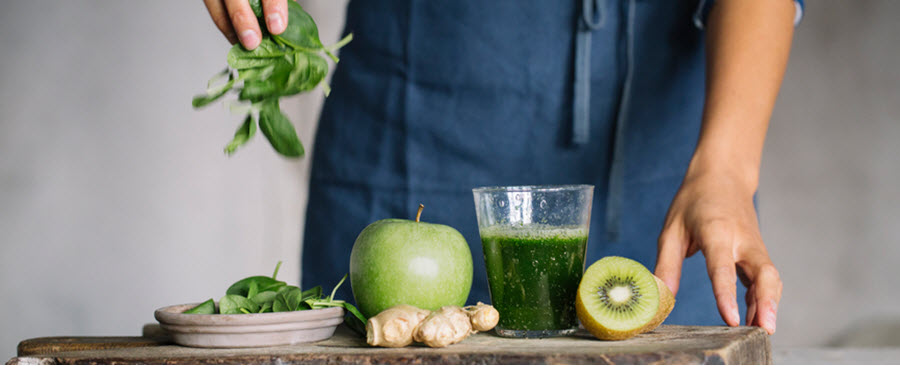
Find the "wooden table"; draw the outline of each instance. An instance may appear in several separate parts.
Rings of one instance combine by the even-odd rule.
[[[318,343],[264,348],[234,349],[206,349],[183,347],[172,344],[155,326],[147,325],[143,337],[53,337],[29,339],[21,342],[18,348],[18,356],[9,360],[9,364],[129,364],[138,363],[161,364],[412,364],[624,364],[768,364],[772,361],[769,337],[761,328],[751,327],[660,326],[656,331],[623,341],[598,341],[583,331],[571,337],[536,339],[516,339],[502,338],[489,333],[476,334],[459,344],[440,349],[415,346],[397,349],[373,348],[366,345],[364,340],[341,326],[332,338]]]

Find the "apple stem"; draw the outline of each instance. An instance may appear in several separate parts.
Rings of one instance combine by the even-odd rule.
[[[420,218],[423,210],[424,209],[424,205],[423,204],[419,204],[419,206],[415,219],[416,222],[420,222]]]

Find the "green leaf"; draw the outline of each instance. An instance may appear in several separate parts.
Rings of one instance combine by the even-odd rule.
[[[301,91],[306,91],[314,89],[326,76],[328,72],[328,66],[326,61],[320,56],[312,54],[308,54],[309,64],[309,77],[304,84],[300,86]]]
[[[318,299],[322,297],[323,291],[321,286],[317,286],[311,289],[307,290],[306,290],[301,293],[301,301],[305,301],[311,299]]]
[[[257,287],[260,292],[273,290],[273,288],[279,288],[286,285],[286,282],[279,281],[267,276],[250,276],[234,283],[226,290],[226,294],[231,295],[238,295],[244,297],[248,295],[251,282],[257,282]]]
[[[244,86],[239,95],[239,100],[247,100],[253,102],[258,102],[271,97],[277,96],[278,92],[277,86],[271,82],[254,80],[250,80],[245,82]]]
[[[285,301],[282,297],[278,297],[273,303],[272,307],[272,311],[275,312],[281,312],[290,311],[288,306]]]
[[[263,106],[259,114],[259,126],[261,131],[267,138],[275,150],[284,156],[289,157],[300,157],[304,155],[304,150],[302,145],[293,126],[286,116],[282,115],[277,100]]]
[[[235,133],[232,141],[224,149],[226,154],[233,154],[237,148],[243,145],[251,139],[255,135],[257,128],[256,122],[251,114],[247,114],[245,120]]]
[[[216,308],[215,303],[213,299],[210,299],[190,309],[183,312],[185,314],[216,314]]]
[[[296,49],[303,49],[309,51],[318,51],[324,49],[319,37],[317,26],[311,16],[303,10],[302,6],[294,1],[288,1],[288,22],[286,30],[281,35],[272,35],[273,38]]]
[[[269,302],[271,303],[266,303],[261,306],[259,311],[258,312],[258,313],[262,313],[273,312],[272,309],[272,307],[273,303]]]
[[[258,294],[259,292],[259,287],[258,282],[254,281],[252,281],[249,286],[248,293],[246,296],[248,299],[252,298]]]
[[[345,302],[341,305],[365,325],[367,322],[367,318],[353,305],[349,303]]]
[[[263,291],[253,296],[249,297],[250,300],[256,303],[261,306],[263,306],[266,304],[270,304],[275,301],[276,295],[277,297],[277,292],[273,291]]]
[[[289,287],[287,284],[282,281],[275,281],[269,285],[261,288],[261,292],[266,291],[272,291],[277,292],[283,288],[288,287]]]
[[[229,52],[227,56],[228,65],[232,68],[239,70],[269,66],[273,64],[280,59],[283,59],[287,53],[284,49],[269,38],[263,38],[258,47],[253,50],[247,50],[239,43],[234,45]]]
[[[247,0],[261,26],[262,34],[260,45],[253,50],[248,50],[238,43],[230,48],[226,57],[229,67],[215,75],[207,84],[207,94],[193,97],[192,104],[196,109],[209,104],[225,95],[230,90],[237,90],[239,101],[250,101],[250,104],[230,105],[232,112],[236,110],[244,114],[259,114],[258,126],[278,153],[288,157],[300,157],[304,155],[304,149],[293,127],[277,105],[279,98],[309,91],[321,85],[326,97],[330,92],[330,86],[322,83],[328,71],[328,65],[322,54],[328,56],[335,62],[340,61],[333,53],[352,40],[354,35],[349,34],[333,45],[324,47],[319,36],[317,25],[311,16],[296,1],[288,1],[288,22],[285,32],[279,35],[273,35],[266,29],[263,14],[262,0]],[[245,121],[225,149],[229,155],[253,137],[253,124]],[[213,86],[227,76],[229,80],[220,86]],[[262,104],[274,105],[263,111]]]
[[[293,287],[288,290],[281,293],[279,296],[282,296],[285,304],[290,311],[299,310],[300,305],[301,303],[302,293],[300,289],[296,287]]]
[[[192,107],[197,108],[202,107],[211,103],[217,100],[226,94],[233,86],[235,81],[234,80],[230,80],[220,87],[220,88],[212,90],[212,92],[204,95],[199,95],[195,96],[192,100]]]
[[[365,316],[353,305],[345,302],[341,305],[351,314],[345,317],[345,323],[349,328],[357,333],[362,336],[366,336],[366,328],[367,320]]]
[[[292,95],[312,90],[326,77],[328,70],[327,62],[321,57],[315,54],[306,52],[300,52],[293,55],[293,61],[294,67],[287,80],[285,90],[280,94],[285,95]]]
[[[213,85],[217,85],[222,82],[225,82],[225,79],[231,79],[231,74],[230,69],[226,67],[224,70],[214,75],[208,80],[207,87],[207,94],[209,94],[211,90],[216,89]]]
[[[263,16],[263,9],[261,4],[261,0],[249,0],[249,3],[252,10],[257,18],[262,18]]]
[[[273,303],[273,312],[292,311],[296,309],[301,291],[297,286],[285,286],[276,292],[277,294]]]
[[[239,295],[227,294],[219,302],[220,314],[238,314],[242,313],[241,308],[245,309],[249,312],[255,312],[259,310],[259,306],[245,297]]]

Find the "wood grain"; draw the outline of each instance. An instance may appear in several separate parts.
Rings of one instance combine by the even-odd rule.
[[[771,364],[771,348],[768,335],[760,327],[662,326],[655,331],[622,341],[599,341],[582,331],[571,337],[536,339],[514,339],[498,337],[492,334],[477,334],[459,344],[440,349],[415,346],[397,349],[371,348],[364,341],[342,326],[331,339],[317,343],[265,348],[233,349],[206,349],[182,347],[168,343],[164,337],[59,337],[30,339],[19,344],[19,356],[10,360],[9,364],[132,364],[136,363],[163,364],[443,364],[756,364]],[[154,334],[152,328],[144,330],[146,335]]]

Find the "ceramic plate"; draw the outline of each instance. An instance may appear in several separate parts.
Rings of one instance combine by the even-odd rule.
[[[323,340],[331,337],[337,326],[343,322],[344,309],[335,307],[323,309],[252,314],[182,314],[186,310],[199,304],[185,304],[165,307],[156,310],[154,314],[162,329],[168,333],[176,344],[194,347],[217,348],[260,347],[297,344]]]

